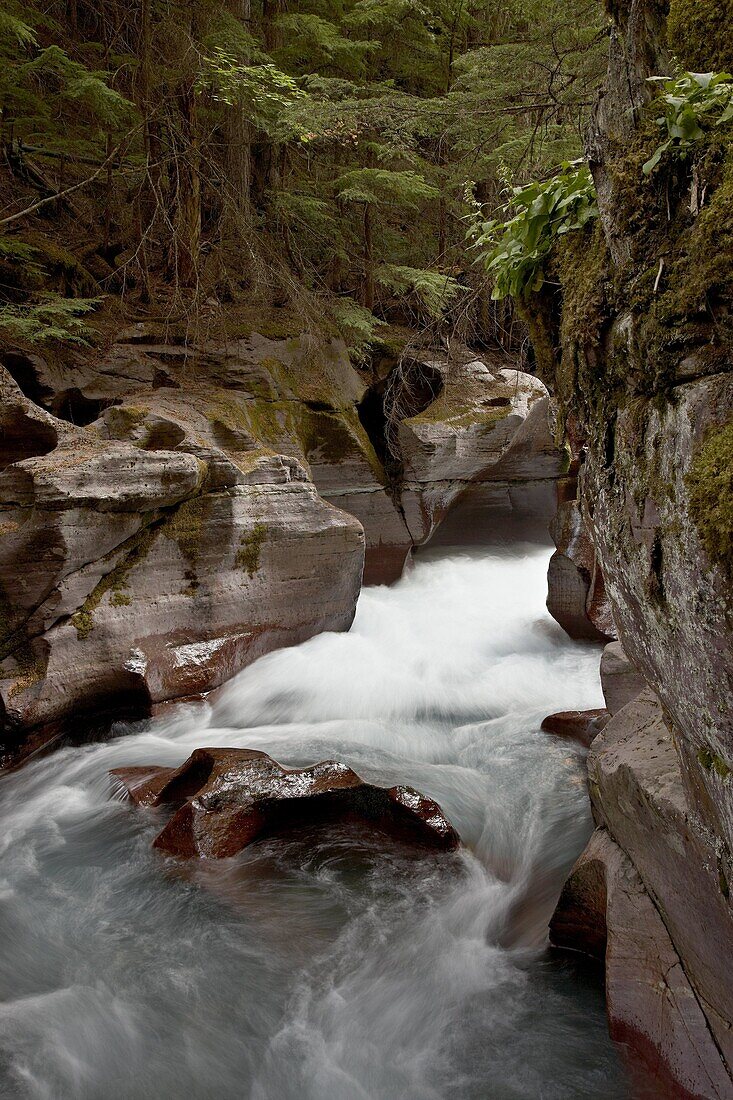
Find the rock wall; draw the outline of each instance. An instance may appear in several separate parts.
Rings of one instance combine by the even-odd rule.
[[[426,431],[408,420],[405,468],[424,470],[424,479],[404,483],[388,473],[363,422],[370,381],[353,367],[343,344],[300,337],[271,339],[256,333],[229,342],[177,343],[158,339],[155,327],[138,325],[117,334],[107,350],[55,360],[16,350],[7,352],[0,370],[0,717],[6,762],[12,762],[87,713],[148,713],[156,703],[209,691],[271,648],[297,643],[319,631],[349,628],[361,583],[394,581],[412,547],[428,539],[451,506],[478,479],[506,479],[539,468],[553,491],[560,457],[550,440],[545,386],[526,375],[485,365],[462,353],[440,363],[450,401],[428,393]]]
[[[580,475],[580,511],[599,560],[623,649],[652,691],[620,710],[594,744],[588,761],[595,818],[620,849],[661,920],[679,965],[667,971],[668,950],[645,955],[645,974],[657,977],[669,1008],[683,979],[690,995],[678,1004],[688,1036],[649,1017],[642,985],[618,950],[605,953],[611,1018],[644,1040],[639,1047],[648,1060],[662,1057],[677,1086],[693,1096],[733,1096],[733,1007],[726,975],[733,964],[731,893],[733,836],[733,473],[733,263],[733,153],[729,132],[714,132],[684,161],[668,157],[650,180],[640,170],[660,140],[647,77],[670,72],[672,51],[685,66],[704,70],[706,51],[727,52],[726,69],[733,67],[733,53],[727,4],[624,0],[609,11],[614,21],[607,88],[588,148],[599,197],[600,224],[566,243],[556,265],[563,297],[550,290],[537,301],[532,322],[536,346],[564,413],[578,417],[586,457]],[[644,904],[612,909],[609,901],[607,918],[617,945],[624,936],[631,954],[644,933]]]
[[[29,455],[31,431],[21,439],[19,461],[8,446],[0,479],[0,590],[2,597],[0,704],[6,758],[11,761],[38,743],[27,731],[41,729],[40,740],[84,714],[112,710],[148,714],[153,703],[209,690],[268,649],[298,642],[321,630],[349,627],[360,587],[364,548],[363,530],[356,519],[324,502],[298,461],[260,448],[234,453],[217,448],[191,408],[114,406],[90,427],[76,427],[43,411],[25,398],[5,370],[1,371],[2,408],[34,428],[38,454]],[[138,440],[116,439],[125,423]]]

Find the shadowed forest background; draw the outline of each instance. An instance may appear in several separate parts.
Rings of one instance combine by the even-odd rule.
[[[0,140],[2,151],[0,241],[0,334],[21,342],[94,341],[105,311],[121,311],[123,318],[167,320],[179,330],[222,328],[240,335],[253,317],[277,336],[318,329],[341,334],[358,354],[373,341],[400,337],[388,327],[438,325],[475,343],[520,348],[525,335],[508,301],[491,301],[492,281],[479,272],[467,236],[467,221],[476,200],[491,212],[508,187],[542,177],[581,154],[583,135],[605,69],[607,20],[596,3],[535,0],[477,3],[466,0],[372,0],[290,3],[286,0],[102,3],[53,2],[49,5],[10,5],[0,10]]]

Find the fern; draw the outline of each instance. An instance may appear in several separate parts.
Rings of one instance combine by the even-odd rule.
[[[376,275],[377,281],[391,291],[398,294],[413,294],[430,317],[436,319],[440,317],[444,311],[466,288],[462,286],[453,278],[432,271],[403,266],[384,264],[378,268]]]
[[[4,331],[10,338],[26,343],[35,344],[55,341],[88,346],[95,335],[94,330],[87,325],[82,318],[101,304],[102,298],[76,299],[64,298],[58,295],[46,294],[36,304],[7,304],[0,307],[0,331]]]
[[[4,8],[0,8],[0,52],[6,53],[15,51],[18,47],[25,48],[37,46],[37,41],[34,30],[27,23]]]
[[[377,328],[385,323],[375,317],[371,311],[360,305],[351,298],[334,299],[330,306],[330,313],[340,333],[353,356],[359,359],[373,339]]]
[[[35,247],[26,243],[7,236],[0,236],[0,259],[8,261],[36,267],[41,270],[35,262],[34,258],[38,253],[39,250]]]
[[[419,173],[412,171],[392,171],[376,168],[362,168],[344,174],[335,181],[335,188],[338,199],[343,202],[366,204],[400,205],[412,209],[417,209],[420,202],[426,200],[437,199],[440,195],[438,188],[431,184]]]

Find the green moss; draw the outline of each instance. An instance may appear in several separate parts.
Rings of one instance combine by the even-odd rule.
[[[733,577],[733,419],[726,425],[707,434],[699,451],[695,457],[686,480],[690,496],[690,512],[710,561],[717,564],[729,577]]]
[[[35,260],[46,272],[46,284],[68,296],[92,297],[99,293],[99,284],[92,274],[76,256],[56,241],[44,235],[31,233],[26,238],[26,242],[36,249]]]
[[[299,433],[305,453],[309,458],[316,455],[327,463],[338,464],[359,449],[353,436],[341,414],[311,410],[302,406],[298,411],[298,423]]]
[[[86,640],[91,633],[94,627],[93,608],[88,609],[82,608],[71,617],[71,621],[75,628],[77,633],[78,640]]]
[[[144,408],[124,405],[122,406],[114,406],[105,411],[104,418],[108,430],[112,439],[127,439],[145,420],[148,414],[148,410]]]
[[[733,0],[670,0],[667,34],[670,49],[685,69],[698,72],[719,71],[733,72]]]
[[[123,606],[130,605],[132,601],[130,596],[122,592],[114,592],[110,598],[111,605],[116,606]]]
[[[236,566],[246,571],[251,578],[259,568],[262,547],[267,537],[267,529],[265,525],[257,522],[250,532],[243,537],[235,559]]]
[[[158,524],[151,524],[139,531],[118,548],[111,552],[104,560],[114,560],[122,550],[122,555],[116,565],[101,578],[81,607],[71,618],[71,623],[75,627],[79,640],[87,639],[94,628],[94,613],[106,595],[111,592],[110,603],[114,606],[126,606],[132,602],[131,597],[124,591],[129,587],[127,578],[131,570],[145,558],[157,533]]]
[[[554,287],[551,282],[546,281],[541,290],[531,295],[527,301],[520,299],[515,300],[515,307],[519,315],[527,325],[535,361],[537,375],[554,389],[555,376],[560,340],[558,320],[560,316],[561,303],[558,288]]]
[[[459,428],[482,425],[488,430],[511,413],[511,403],[516,388],[506,383],[493,383],[490,389],[485,381],[463,377],[450,379],[444,389],[427,408],[409,420],[413,423],[446,423],[452,427]]]
[[[731,773],[731,769],[722,757],[718,753],[714,753],[707,747],[699,750],[697,754],[698,760],[706,771],[714,770],[719,777],[724,781]]]
[[[0,661],[12,651],[13,638],[22,620],[22,616],[16,611],[12,607],[4,592],[0,588]]]
[[[721,757],[716,755],[713,760],[713,767],[717,775],[722,779],[726,779],[731,773],[731,769]]]
[[[194,571],[200,553],[200,542],[206,517],[210,504],[210,499],[208,495],[201,495],[184,501],[177,506],[171,518],[167,520],[163,530],[165,536],[176,541],[182,554]]]
[[[210,423],[214,424],[218,423],[223,425],[231,431],[243,430],[248,431],[250,424],[244,406],[235,399],[226,400],[218,396],[206,406],[205,414]]]
[[[611,259],[600,222],[596,220],[581,231],[568,234],[556,244],[554,266],[563,288],[562,317],[561,335],[563,342],[570,340],[578,343],[599,341],[610,313],[609,300]]]
[[[34,653],[30,643],[23,646],[15,655],[17,666],[17,674],[14,683],[8,693],[8,698],[11,699],[32,687],[43,679],[46,671],[47,663]]]
[[[287,433],[288,424],[292,411],[288,402],[280,401],[266,401],[254,400],[247,403],[246,410],[249,432],[257,441],[266,444],[277,445]]]
[[[288,339],[299,335],[303,330],[304,321],[302,316],[284,310],[270,311],[266,308],[245,310],[233,314],[226,326],[226,335],[233,339],[244,338],[257,334],[271,340]]]
[[[285,427],[291,411],[291,402],[276,400],[255,398],[239,401],[234,398],[228,401],[222,398],[217,398],[207,405],[206,414],[215,435],[222,439],[222,445],[231,450],[241,449],[238,440],[243,433],[253,441],[268,445],[275,445],[281,441],[285,432]]]
[[[333,352],[326,343],[293,340],[288,350],[290,354],[285,358],[291,361],[267,360],[263,363],[271,374],[281,393],[288,393],[305,402],[317,403],[329,408],[338,409],[344,403],[339,391],[339,380],[334,375]]]

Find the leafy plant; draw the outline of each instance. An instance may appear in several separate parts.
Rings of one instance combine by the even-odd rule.
[[[588,165],[576,161],[563,164],[558,172],[548,180],[514,188],[509,199],[502,208],[503,218],[482,221],[480,206],[476,208],[469,235],[480,252],[480,261],[494,280],[493,299],[502,299],[510,295],[516,298],[525,297],[541,288],[545,278],[545,263],[557,238],[582,227],[598,214],[595,187]]]
[[[253,122],[267,133],[272,124],[295,100],[306,97],[306,93],[299,88],[294,78],[282,72],[271,62],[256,64],[244,64],[228,54],[224,49],[216,48],[211,57],[205,57],[196,85],[198,92],[208,91],[214,101],[230,106],[244,108]]]
[[[414,171],[393,171],[377,168],[360,168],[342,175],[335,182],[336,196],[342,202],[347,202],[377,205],[401,205],[415,210],[420,201],[439,198],[439,190]]]
[[[81,319],[101,304],[101,298],[78,299],[64,298],[58,295],[46,294],[37,303],[0,305],[0,329],[12,338],[33,344],[52,341],[61,341],[87,346],[95,332]]]
[[[44,269],[36,260],[39,250],[32,245],[7,236],[0,236],[0,263],[4,262],[13,265],[14,272],[20,269],[26,277],[37,278],[44,274]]]
[[[666,137],[643,167],[644,175],[650,175],[658,165],[664,153],[671,149],[681,158],[685,157],[688,150],[705,135],[705,127],[712,125],[718,126],[733,121],[733,77],[727,73],[700,73],[684,72],[675,78],[663,77],[649,77],[651,83],[660,83],[662,88],[657,101],[664,107],[664,113],[656,119],[657,125],[666,133]]]

